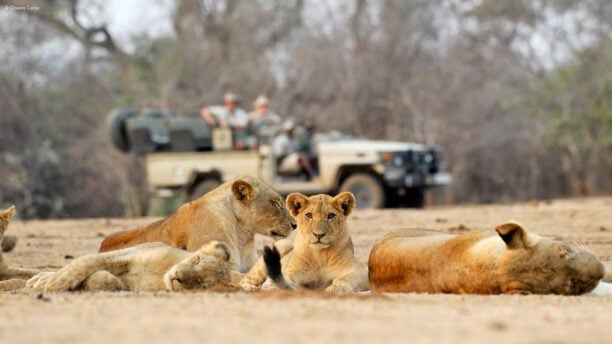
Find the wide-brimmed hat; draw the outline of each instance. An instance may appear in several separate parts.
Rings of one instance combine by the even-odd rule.
[[[256,107],[267,106],[269,105],[269,99],[264,95],[259,95],[255,100],[253,104],[255,108]]]
[[[226,92],[223,97],[223,101],[226,102],[228,102],[239,103],[240,101],[239,97],[235,94],[231,92]]]

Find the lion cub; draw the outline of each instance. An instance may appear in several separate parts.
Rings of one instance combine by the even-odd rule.
[[[216,285],[236,285],[244,275],[233,271],[237,268],[230,259],[230,251],[226,244],[215,241],[211,241],[195,252],[189,252],[160,243],[149,243],[111,252],[87,255],[77,259],[56,272],[43,272],[30,279],[27,283],[28,287],[49,292],[80,290],[93,290],[174,291],[189,289],[205,288]]]
[[[346,219],[355,205],[355,199],[352,193],[344,192],[334,197],[322,194],[310,197],[297,193],[290,194],[285,201],[290,213],[298,222],[297,234],[287,239],[276,242],[272,249],[266,248],[264,255],[241,282],[241,287],[246,290],[258,290],[266,279],[266,272],[277,287],[285,289],[305,288],[324,290],[334,292],[352,292],[368,290],[367,268],[356,260],[350,235],[346,227]]]
[[[19,268],[9,267],[4,261],[2,253],[0,250],[0,290],[11,290],[20,288],[24,286],[27,279],[39,272],[38,270],[32,269]],[[10,208],[4,210],[0,210],[0,242],[3,240],[5,232],[11,219],[15,213],[15,207],[11,206]]]
[[[375,244],[369,259],[369,275],[370,285],[373,291],[390,292],[406,292],[492,294],[510,293],[579,295],[593,290],[604,275],[604,266],[594,254],[582,248],[541,237],[526,230],[519,223],[509,222],[496,227],[494,231],[481,231],[458,235],[444,234],[414,237],[404,232],[390,233]]]

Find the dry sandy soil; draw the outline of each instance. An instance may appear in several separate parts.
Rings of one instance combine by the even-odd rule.
[[[23,290],[15,292],[0,293],[0,342],[168,342],[222,341],[227,342],[405,342],[443,342],[612,343],[612,297],[510,296],[477,296],[406,294],[335,296],[319,293],[273,293],[209,292],[173,293],[67,293],[43,295]],[[519,220],[531,230],[560,239],[585,243],[605,261],[612,261],[612,197],[505,205],[441,207],[419,210],[356,211],[349,223],[358,257],[365,261],[374,241],[388,231],[405,228],[416,227],[453,231],[469,229],[486,229],[509,219]],[[108,219],[13,222],[8,232],[18,236],[20,240],[16,249],[4,256],[11,265],[35,267],[52,270],[61,267],[76,257],[96,251],[104,235],[150,222],[151,218],[136,219]],[[260,238],[261,244],[268,239]]]

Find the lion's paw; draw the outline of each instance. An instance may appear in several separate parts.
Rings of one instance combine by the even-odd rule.
[[[338,285],[332,284],[325,289],[326,292],[339,293],[344,293],[355,292],[355,288],[349,285]]]
[[[239,282],[239,287],[244,291],[248,292],[252,292],[260,290],[260,286],[252,283],[243,279],[243,280]]]
[[[92,291],[114,291],[127,290],[126,286],[123,283],[120,279],[111,273],[105,270],[101,270],[94,273],[86,279],[83,283],[83,290]]]
[[[82,280],[72,277],[69,272],[64,272],[60,270],[49,277],[47,281],[44,285],[44,292],[55,292],[68,291],[75,290],[82,282]]]
[[[55,272],[41,272],[28,279],[26,283],[26,287],[29,288],[42,291],[45,285],[49,279],[54,273]]]

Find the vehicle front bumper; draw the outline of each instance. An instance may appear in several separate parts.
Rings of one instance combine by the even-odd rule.
[[[448,173],[443,172],[435,173],[430,173],[416,172],[406,173],[405,171],[397,170],[393,170],[384,172],[384,178],[388,186],[395,188],[396,187],[427,187],[442,186],[450,184],[452,181],[452,176]]]

